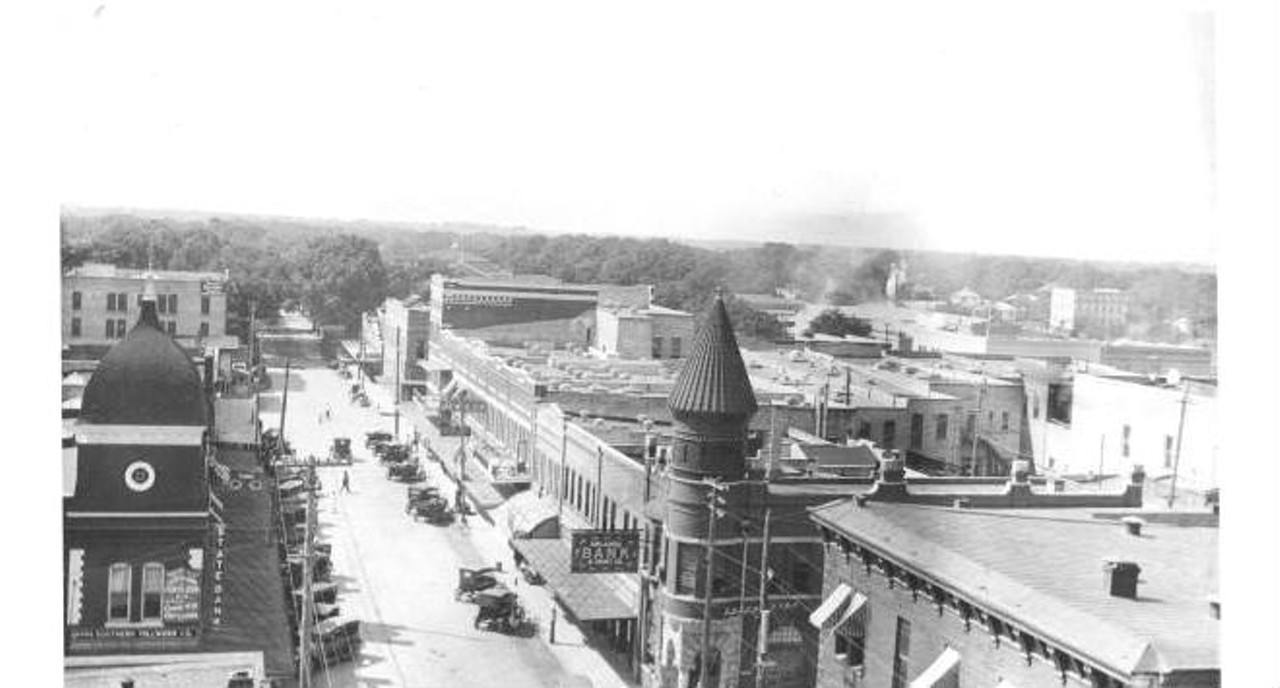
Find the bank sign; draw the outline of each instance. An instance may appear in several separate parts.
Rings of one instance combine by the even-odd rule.
[[[616,531],[586,530],[573,532],[571,550],[571,573],[584,573],[633,572],[638,571],[639,551],[639,531]]]

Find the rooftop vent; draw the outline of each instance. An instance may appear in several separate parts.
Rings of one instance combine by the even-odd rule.
[[[1140,536],[1142,528],[1145,523],[1144,520],[1136,516],[1126,516],[1120,520],[1124,525],[1128,534],[1135,536]]]
[[[1137,599],[1137,586],[1141,569],[1137,563],[1113,558],[1104,559],[1104,581],[1108,592],[1111,596],[1132,599]]]

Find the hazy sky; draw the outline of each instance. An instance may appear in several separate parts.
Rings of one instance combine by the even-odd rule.
[[[774,8],[732,4],[648,3],[602,9],[602,3],[206,3],[95,3],[65,3],[59,27],[61,66],[58,177],[66,203],[408,220],[489,222],[550,230],[747,239],[806,225],[804,218],[880,213],[901,214],[922,231],[907,243],[934,248],[1108,258],[1212,260],[1211,24],[1194,4],[1070,3],[891,3],[891,9],[778,3]]]

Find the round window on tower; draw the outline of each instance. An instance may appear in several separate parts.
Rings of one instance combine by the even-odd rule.
[[[155,470],[150,464],[144,461],[135,461],[126,468],[124,474],[126,485],[132,490],[136,492],[143,492],[149,489],[153,486],[155,479]]]

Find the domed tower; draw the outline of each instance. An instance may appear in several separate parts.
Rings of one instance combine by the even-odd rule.
[[[63,503],[68,585],[67,626],[72,647],[80,640],[92,644],[122,643],[133,626],[195,627],[199,620],[196,612],[164,602],[184,586],[198,586],[209,524],[210,500],[206,459],[207,434],[211,415],[198,370],[186,353],[160,327],[153,284],[148,280],[137,325],[99,363],[84,393],[76,435],[74,487]]]
[[[751,513],[751,502],[763,500],[761,484],[747,481],[747,427],[758,406],[723,300],[717,293],[667,403],[674,420],[673,441],[666,476],[666,503],[662,543],[665,566],[658,596],[655,625],[658,636],[656,684],[663,686],[736,686],[743,657],[743,616],[725,613],[740,602],[742,515]],[[712,500],[718,501],[725,516],[714,518]],[[714,555],[709,577],[707,568],[709,544]],[[709,646],[707,661],[703,663],[704,644]]]

